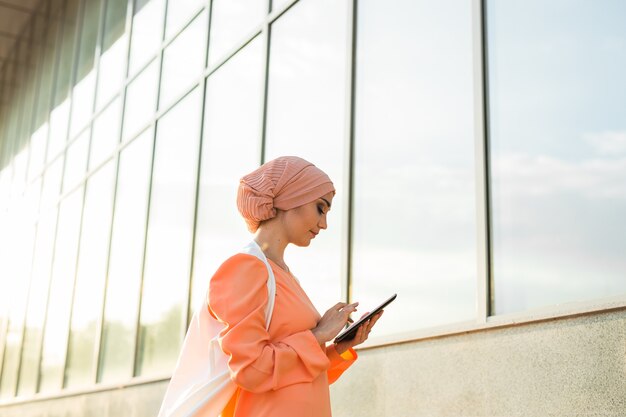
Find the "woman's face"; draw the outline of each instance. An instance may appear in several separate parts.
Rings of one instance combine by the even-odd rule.
[[[331,192],[312,202],[290,210],[285,211],[283,220],[289,242],[299,246],[308,246],[313,238],[323,229],[327,229],[327,214],[331,207],[334,194]]]

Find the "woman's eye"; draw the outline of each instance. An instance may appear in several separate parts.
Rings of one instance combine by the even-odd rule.
[[[319,214],[324,214],[323,208],[320,206],[318,206],[318,210]]]

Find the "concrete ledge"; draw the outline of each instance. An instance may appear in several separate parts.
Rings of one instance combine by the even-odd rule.
[[[622,417],[626,415],[626,310],[613,311],[471,332],[360,350],[360,360],[331,388],[334,417],[470,416],[535,417],[557,416],[578,417]],[[72,394],[56,398],[40,398],[35,401],[0,405],[0,417],[155,417],[167,384],[166,379],[98,391]]]

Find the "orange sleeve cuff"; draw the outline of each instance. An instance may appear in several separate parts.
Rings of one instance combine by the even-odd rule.
[[[356,360],[358,356],[356,352],[351,348],[350,348],[341,354],[340,355],[343,359],[348,361],[355,360]]]

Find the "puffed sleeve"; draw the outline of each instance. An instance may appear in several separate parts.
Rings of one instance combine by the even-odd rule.
[[[265,307],[267,303],[267,270],[264,263],[252,255],[239,254],[232,257],[222,264],[210,281],[208,297],[211,313],[226,326],[220,335],[220,343],[223,351],[230,356],[229,365],[231,376],[237,385],[248,391],[256,393],[279,389],[289,385],[312,381],[321,373],[330,368],[331,361],[310,330],[304,330],[288,336],[281,340],[270,341],[269,335],[265,328]]]

